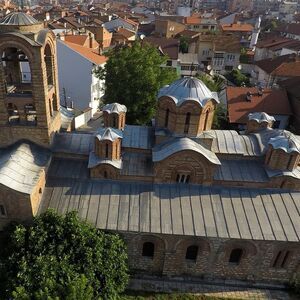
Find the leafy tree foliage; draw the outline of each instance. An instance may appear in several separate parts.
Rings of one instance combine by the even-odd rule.
[[[216,75],[212,76],[210,76],[205,74],[203,75],[199,75],[198,78],[199,79],[212,91],[215,92],[220,92],[224,85],[224,81],[221,77]]]
[[[160,66],[167,62],[167,57],[161,55],[157,49],[146,43],[142,45],[137,42],[130,47],[116,48],[108,54],[109,58],[104,68],[96,70],[96,76],[105,80],[106,89],[105,92],[105,103],[117,102],[126,105],[128,109],[127,120],[129,124],[147,124],[155,114],[156,106],[156,99],[159,89],[177,79],[177,74],[174,69]]]
[[[181,38],[180,36],[180,41],[179,48],[180,52],[184,53],[188,53],[189,47],[190,38],[183,36]]]
[[[230,129],[230,125],[228,121],[226,108],[223,104],[219,103],[217,106],[215,111],[213,120],[212,129],[221,129],[223,130]]]
[[[124,243],[118,235],[101,232],[85,222],[80,221],[75,212],[69,213],[64,217],[58,215],[52,211],[48,211],[43,215],[35,218],[31,225],[16,225],[12,227],[4,242],[6,246],[0,253],[0,282],[1,296],[5,299],[40,300],[45,299],[49,300],[64,299],[72,300],[113,299],[120,293],[124,291],[128,281],[127,255]]]
[[[225,75],[226,78],[237,86],[250,86],[250,82],[249,78],[245,75],[241,73],[241,71],[237,69],[233,69],[233,70]]]

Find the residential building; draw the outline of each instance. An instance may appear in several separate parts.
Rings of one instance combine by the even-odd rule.
[[[288,54],[269,59],[266,59],[255,62],[255,71],[252,73],[253,81],[259,83],[263,86],[267,87],[271,87],[281,81],[289,78],[296,77],[300,76],[300,64],[299,57],[294,54]]]
[[[156,19],[155,22],[155,34],[161,37],[170,38],[171,38],[175,37],[178,33],[183,31],[184,29],[185,31],[185,25],[180,23],[168,20],[160,19]]]
[[[289,123],[289,119],[292,114],[292,112],[286,91],[283,89],[263,89],[243,87],[227,87],[225,91],[223,100],[227,108],[228,114],[228,120],[231,125],[234,126],[240,130],[245,130],[247,126],[248,116],[251,113],[255,113],[263,111],[274,118],[272,126],[273,128],[286,129]]]
[[[99,67],[104,67],[107,60],[107,58],[99,53],[98,49],[92,48],[73,42],[78,39],[67,37],[63,40],[58,40],[57,45],[58,74],[59,78],[61,105],[71,105],[77,109],[83,110],[89,107],[93,109],[93,113],[95,113],[101,103],[101,99],[104,94],[104,82],[95,76],[94,71]]]
[[[283,36],[287,38],[296,39],[296,40],[300,40],[300,23],[289,23],[289,24],[281,26],[276,30]]]

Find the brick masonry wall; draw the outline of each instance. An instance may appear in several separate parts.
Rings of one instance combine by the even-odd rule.
[[[122,233],[128,246],[129,262],[130,269],[136,274],[150,274],[181,277],[195,277],[205,279],[245,280],[251,282],[257,282],[277,284],[281,284],[289,281],[295,274],[300,272],[300,245],[295,243],[272,241],[254,241],[227,239],[211,238],[202,238],[194,237],[157,234],[150,235],[146,234]],[[279,251],[290,250],[290,254],[284,268],[276,268],[272,267],[275,258]],[[240,263],[236,265],[228,262],[231,250],[235,248],[243,248],[243,254]],[[153,242],[155,246],[154,255],[153,259],[142,256],[142,248],[144,242]],[[199,248],[196,261],[185,260],[185,255],[187,247],[191,245],[197,245]]]

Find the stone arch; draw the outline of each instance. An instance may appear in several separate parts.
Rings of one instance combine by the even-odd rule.
[[[128,243],[129,263],[130,267],[133,271],[137,271],[139,273],[143,273],[155,275],[161,275],[163,271],[164,265],[165,252],[167,248],[167,241],[160,236],[153,234],[136,234],[130,241],[129,239]],[[154,253],[153,257],[142,256],[143,247],[144,243],[154,243]]]
[[[54,61],[54,54],[51,48],[49,43],[46,43],[45,47],[44,48],[44,58],[46,74],[47,81],[48,87],[54,85],[55,78],[54,69],[54,65],[53,67]]]
[[[237,249],[242,249],[243,253],[242,252],[241,260],[251,256],[255,256],[256,255],[258,251],[256,245],[253,243],[249,241],[227,241],[224,245],[223,254],[224,252],[224,261],[228,263],[232,250]]]
[[[97,166],[92,168],[91,169],[91,177],[94,178],[110,179],[114,180],[118,179],[119,175],[119,169],[118,169],[113,166],[109,164],[101,164]]]
[[[214,171],[214,166],[208,161],[206,157],[201,154],[191,150],[183,150],[173,154],[161,161],[156,163],[154,168],[155,174],[155,178],[156,182],[175,183],[176,181],[177,175],[180,170],[184,170],[183,174],[184,173],[190,172],[190,178],[189,183],[201,184],[206,183],[211,183]]]

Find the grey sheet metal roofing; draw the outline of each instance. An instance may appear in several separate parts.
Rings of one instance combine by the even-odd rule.
[[[88,168],[93,168],[99,165],[106,164],[108,164],[118,169],[121,169],[122,167],[122,160],[114,160],[104,159],[99,157],[93,152],[91,152],[89,156]]]
[[[51,152],[46,149],[29,142],[19,142],[15,144],[4,149],[0,149],[0,184],[4,185],[13,190],[26,194],[31,194],[31,193],[40,177],[42,170],[46,167],[50,160],[51,156]]]
[[[121,130],[116,129],[108,127],[109,128],[102,128],[98,130],[96,134],[96,138],[100,141],[103,141],[108,140],[112,142],[116,140],[117,139],[121,139],[123,138],[123,134]]]
[[[104,113],[104,111],[110,114],[113,113],[120,114],[122,112],[127,112],[127,109],[125,105],[122,105],[118,103],[112,103],[105,105],[102,110]]]
[[[271,116],[264,112],[254,112],[256,113],[251,113],[248,115],[248,119],[250,120],[254,120],[258,122],[258,123],[267,122],[267,123],[271,122],[275,122],[275,118],[272,116]]]
[[[39,21],[32,17],[32,16],[22,12],[12,12],[7,15],[0,20],[0,26],[3,25],[17,25],[21,26],[28,25],[32,25],[40,23]]]
[[[152,154],[153,162],[156,162],[161,161],[174,154],[181,151],[189,150],[194,151],[206,157],[211,163],[215,164],[220,165],[220,162],[216,155],[211,151],[205,148],[205,147],[198,143],[190,139],[190,138],[185,137],[183,138],[176,138],[172,139],[160,144],[153,148]]]
[[[300,143],[299,138],[289,132],[286,131],[282,133],[282,134],[270,139],[268,143],[270,146],[271,144],[274,149],[280,149],[288,153],[295,152],[300,153]]]
[[[94,144],[94,135],[90,134],[70,133],[56,133],[55,137],[53,142],[52,149],[53,152],[57,152],[73,154],[87,155],[87,157],[92,150],[93,150]]]
[[[164,234],[206,237],[231,238],[235,239],[300,242],[300,193],[281,190],[247,189],[216,187],[209,187],[179,184],[151,184],[89,180],[72,180],[50,179],[47,183],[39,209],[40,214],[48,208],[52,208],[60,214],[64,214],[69,211],[78,211],[79,216],[96,227],[105,230]]]
[[[298,167],[293,170],[294,171],[284,170],[274,170],[267,168],[266,167],[266,171],[268,175],[270,178],[274,177],[278,177],[283,176],[290,177],[298,179],[300,179],[300,167]]]
[[[201,105],[201,107],[204,107],[207,101],[213,99],[218,103],[219,103],[218,97],[217,93],[210,91],[202,81],[196,78],[192,77],[184,77],[174,82],[170,85],[164,87],[159,91],[158,98],[164,96],[171,97],[177,106],[181,105],[186,101],[190,100],[195,101]]]
[[[122,147],[127,148],[133,148],[140,149],[149,150],[152,148],[154,136],[153,137],[154,131],[153,127],[144,126],[126,125],[124,129],[123,134]]]
[[[233,160],[221,159],[221,165],[216,171],[214,178],[215,180],[226,181],[232,181],[239,182],[237,181],[250,182],[268,182],[269,180],[262,162],[250,159]]]

